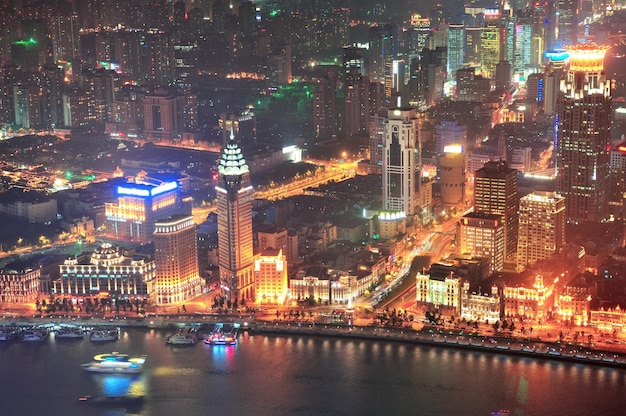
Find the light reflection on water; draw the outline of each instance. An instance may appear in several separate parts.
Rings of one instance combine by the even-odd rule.
[[[127,415],[156,416],[176,414],[198,415],[206,413],[260,415],[488,415],[493,411],[505,408],[515,415],[606,415],[621,414],[625,402],[622,398],[626,378],[623,370],[454,349],[372,341],[331,339],[312,337],[279,337],[242,334],[236,346],[210,346],[200,342],[193,347],[177,348],[164,344],[168,331],[150,330],[125,330],[118,342],[98,346],[86,340],[68,343],[51,340],[41,345],[17,343],[0,345],[0,391],[1,415]],[[96,355],[114,350],[133,355],[147,354],[146,371],[140,376],[87,375],[79,367]],[[140,409],[100,409],[89,407],[77,408],[76,399],[85,394],[122,394],[145,395],[147,399]]]

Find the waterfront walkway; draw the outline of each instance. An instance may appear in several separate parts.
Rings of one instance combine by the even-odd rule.
[[[347,338],[407,343],[523,356],[544,359],[560,360],[586,364],[626,368],[626,350],[623,345],[612,345],[598,349],[597,345],[581,343],[575,344],[571,343],[547,342],[538,338],[517,338],[509,336],[484,334],[457,329],[418,324],[419,329],[376,326],[347,325],[316,323],[311,320],[305,321],[286,321],[240,314],[210,314],[197,312],[185,314],[152,315],[142,318],[123,316],[102,319],[91,316],[4,316],[0,321],[0,326],[9,325],[25,326],[47,324],[71,324],[86,327],[110,326],[134,328],[167,329],[178,328],[186,324],[200,324],[209,326],[217,322],[235,322],[254,333],[278,335],[296,335]]]

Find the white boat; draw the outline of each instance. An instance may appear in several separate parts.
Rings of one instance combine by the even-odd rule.
[[[94,356],[94,361],[82,365],[83,370],[90,372],[113,374],[138,374],[142,372],[147,356],[135,357],[131,357],[126,354],[122,354],[115,352],[108,354],[101,354]]]
[[[55,339],[80,339],[84,338],[84,330],[79,327],[63,326],[55,332]]]
[[[172,345],[195,345],[198,339],[198,335],[196,331],[192,329],[184,330],[186,329],[181,329],[176,334],[171,335],[167,338],[166,343]]]
[[[38,328],[33,328],[25,330],[22,334],[21,340],[27,342],[39,342],[45,340],[48,336],[48,331],[44,329]]]
[[[113,341],[117,340],[119,336],[119,329],[98,329],[91,331],[91,332],[89,337],[90,341],[96,342],[100,342]]]

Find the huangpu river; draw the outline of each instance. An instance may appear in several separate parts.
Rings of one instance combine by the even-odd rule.
[[[187,347],[172,347],[164,342],[172,331],[158,329],[122,329],[120,340],[98,345],[87,340],[57,340],[52,336],[40,343],[0,342],[0,416],[133,415],[159,416],[232,415],[237,416],[270,415],[482,415],[502,414],[523,415],[626,415],[626,370],[457,349],[379,341],[297,336],[270,336],[241,332],[236,346],[211,346],[201,343]],[[114,352],[148,356],[144,373],[133,376],[89,374],[81,370],[81,364],[91,361],[95,354]],[[83,395],[124,395],[144,395],[143,405],[131,408],[99,407],[77,401]]]

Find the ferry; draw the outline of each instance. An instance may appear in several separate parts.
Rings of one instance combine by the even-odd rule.
[[[119,335],[119,328],[114,329],[98,329],[91,331],[89,338],[91,342],[101,342],[114,341],[118,339]]]
[[[179,329],[175,334],[171,335],[167,338],[166,343],[170,345],[195,345],[198,340],[198,336],[197,329],[192,327],[187,329]]]
[[[21,336],[21,340],[27,342],[37,342],[44,341],[48,337],[49,333],[47,329],[43,328],[34,327],[26,330],[22,332]]]
[[[214,345],[235,345],[237,342],[237,336],[239,327],[238,323],[230,324],[217,323],[212,331],[207,338],[204,339],[205,344]]]
[[[88,372],[114,374],[138,374],[142,372],[147,356],[144,355],[140,357],[131,357],[126,354],[121,354],[118,352],[113,352],[108,354],[101,354],[94,356],[94,361],[82,365],[83,370]]]

